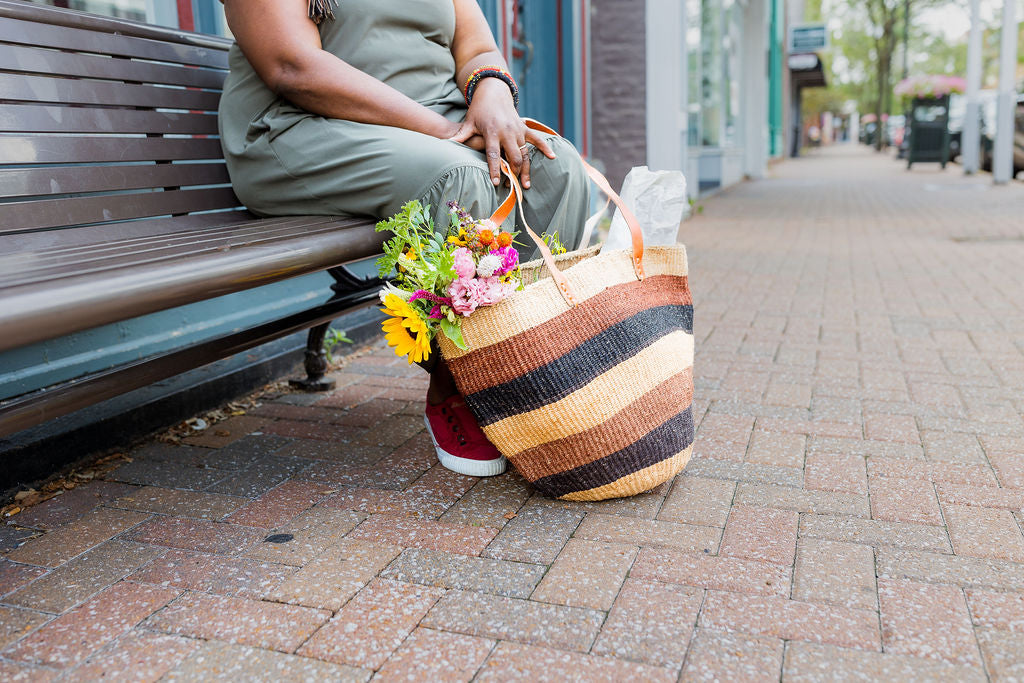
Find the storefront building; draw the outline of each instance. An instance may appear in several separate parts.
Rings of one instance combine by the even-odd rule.
[[[616,29],[605,31],[605,40],[595,39],[592,49],[594,67],[593,90],[597,99],[622,87],[625,80],[643,84],[632,89],[641,92],[642,110],[604,114],[599,107],[594,112],[595,143],[602,139],[597,130],[604,126],[644,131],[643,158],[638,160],[640,147],[634,139],[606,138],[607,145],[595,144],[594,156],[606,164],[614,181],[630,166],[645,162],[654,169],[683,169],[693,198],[710,193],[749,177],[761,177],[769,160],[784,151],[783,88],[784,7],[780,0],[596,0],[594,22],[603,21],[608,13]],[[595,37],[602,29],[595,25]]]

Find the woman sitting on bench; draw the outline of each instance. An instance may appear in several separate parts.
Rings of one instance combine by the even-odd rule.
[[[524,211],[531,226],[556,229],[567,248],[576,247],[589,205],[589,184],[574,147],[564,139],[528,130],[517,113],[516,88],[476,0],[339,0],[225,0],[226,19],[237,42],[230,52],[230,71],[220,105],[220,136],[235,192],[251,211],[263,215],[353,214],[388,217],[413,198],[431,206],[436,226],[449,225],[447,201],[455,200],[474,216],[489,216],[503,197],[499,174],[500,158],[505,157],[525,188]],[[442,464],[458,472],[478,477],[504,472],[506,461],[487,440],[460,396],[443,361],[437,358],[427,395],[426,419]]]

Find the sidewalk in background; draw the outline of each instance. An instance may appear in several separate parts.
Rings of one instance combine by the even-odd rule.
[[[585,504],[543,499],[515,474],[477,481],[438,466],[420,416],[426,378],[380,347],[338,373],[339,389],[329,395],[282,394],[177,446],[152,442],[103,477],[12,517],[0,541],[0,679],[91,678],[119,673],[137,680],[247,679],[432,680],[794,680],[877,679],[1020,680],[1024,664],[1024,183],[994,188],[987,177],[964,178],[958,166],[906,165],[858,146],[828,148],[772,167],[769,179],[746,183],[708,200],[681,233],[690,253],[697,344],[694,459],[676,482],[632,499]],[[272,533],[292,536],[282,544],[266,541]]]

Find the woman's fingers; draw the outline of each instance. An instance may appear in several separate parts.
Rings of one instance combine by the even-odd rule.
[[[532,144],[546,156],[551,159],[555,159],[556,156],[545,138],[539,133],[531,129],[527,129],[526,136],[526,141]]]
[[[479,134],[474,134],[467,140],[463,144],[477,151],[481,152],[485,151],[485,142],[483,137]]]
[[[489,172],[492,182],[496,187],[500,182],[500,168],[501,142],[499,137],[493,133],[485,134],[485,153]]]
[[[452,137],[448,138],[449,140],[465,144],[469,139],[478,134],[475,125],[468,121],[466,121],[461,125],[457,131]]]
[[[524,154],[523,146],[524,142],[521,134],[517,134],[516,130],[509,126],[502,131],[502,146],[507,160],[511,169],[512,173],[518,176],[522,165]]]
[[[524,143],[520,149],[522,156],[522,163],[519,171],[522,186],[528,189],[530,186],[530,162],[528,146]]]

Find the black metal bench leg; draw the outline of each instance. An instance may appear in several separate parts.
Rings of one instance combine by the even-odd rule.
[[[305,378],[290,380],[289,385],[295,388],[310,392],[326,391],[334,388],[336,381],[325,376],[328,365],[326,354],[323,348],[325,337],[331,322],[327,322],[311,328],[308,334],[304,362],[304,367],[307,374]]]

